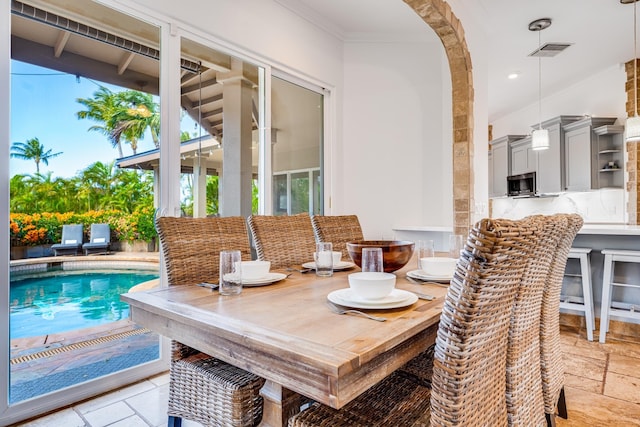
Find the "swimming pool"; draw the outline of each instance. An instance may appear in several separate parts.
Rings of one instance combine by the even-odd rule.
[[[10,291],[10,339],[45,335],[95,326],[127,318],[129,314],[128,304],[120,302],[120,293],[126,293],[134,285],[160,277],[156,271],[144,271],[112,269],[108,270],[80,270],[68,271],[56,270],[35,274],[11,274]]]

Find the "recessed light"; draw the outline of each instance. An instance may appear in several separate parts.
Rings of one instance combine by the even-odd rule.
[[[516,79],[519,77],[520,73],[516,72],[511,72],[513,73],[508,74],[507,78],[511,80]]]

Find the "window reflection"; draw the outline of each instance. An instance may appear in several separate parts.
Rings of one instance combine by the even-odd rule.
[[[323,94],[306,88],[274,76],[272,80],[272,131],[273,185],[273,214],[278,215],[303,213],[321,213],[323,196],[321,163],[323,144]]]

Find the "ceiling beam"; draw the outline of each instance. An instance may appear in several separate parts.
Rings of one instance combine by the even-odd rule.
[[[200,101],[193,101],[191,104],[191,108],[197,109],[201,105],[206,105],[211,103],[218,102],[223,100],[223,96],[222,94],[218,94],[211,97],[205,98]]]
[[[126,70],[133,59],[134,59],[135,55],[133,52],[124,52],[117,69],[118,75],[122,75]]]
[[[219,109],[215,109],[206,113],[202,113],[202,118],[208,118],[213,116],[222,114],[223,113],[223,109],[221,108],[217,108]]]
[[[63,51],[70,37],[70,33],[66,31],[60,31],[57,39],[54,46],[54,57],[59,58]]]
[[[214,86],[218,84],[217,78],[212,78],[198,83],[186,86],[181,87],[181,94],[184,95],[190,93],[195,92],[203,88]]]

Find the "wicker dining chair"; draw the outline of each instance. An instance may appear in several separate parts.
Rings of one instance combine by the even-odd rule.
[[[567,419],[567,411],[564,390],[564,371],[563,356],[561,351],[559,319],[561,289],[568,256],[577,232],[582,228],[583,220],[579,214],[565,214],[567,221],[567,230],[557,245],[544,291],[542,302],[540,330],[540,348],[542,385],[545,413],[548,426],[555,426],[555,419],[556,409],[560,417]]]
[[[311,215],[311,221],[317,242],[331,242],[333,245],[333,250],[342,252],[342,258],[350,259],[349,254],[347,250],[346,243],[350,241],[364,240],[360,223],[356,215],[337,215],[333,216],[315,215]]]
[[[258,394],[265,381],[260,377],[173,340],[172,344],[168,404],[169,426],[180,426],[182,418],[198,422],[206,426],[255,426],[262,420],[263,398]],[[242,260],[251,260],[251,255],[246,224],[243,217],[197,218],[157,217],[156,222],[169,285],[192,285],[202,282],[218,283],[219,255],[221,250],[241,250]]]
[[[276,269],[294,266],[299,266],[304,263],[313,261],[315,249],[315,238],[310,216],[306,213],[288,216],[250,215],[247,220],[254,243],[258,260],[271,261],[271,267]]]
[[[396,371],[360,396],[338,410],[316,403],[289,419],[288,427],[352,426],[356,427],[393,426],[506,426],[508,421],[505,395],[506,381],[506,361],[509,325],[515,296],[526,268],[528,258],[536,255],[532,250],[538,238],[537,223],[527,219],[518,221],[485,219],[478,222],[470,231],[443,304],[443,308],[435,344],[415,359],[423,365],[421,371],[412,360],[405,368]],[[425,371],[432,372],[430,377]]]
[[[539,236],[533,249],[535,256],[527,258],[527,266],[515,298],[508,335],[506,378],[506,395],[509,426],[543,427],[546,423],[544,410],[540,362],[540,326],[543,295],[554,256],[559,243],[567,229],[567,219],[562,215],[543,216],[539,215],[527,218],[537,223]]]

